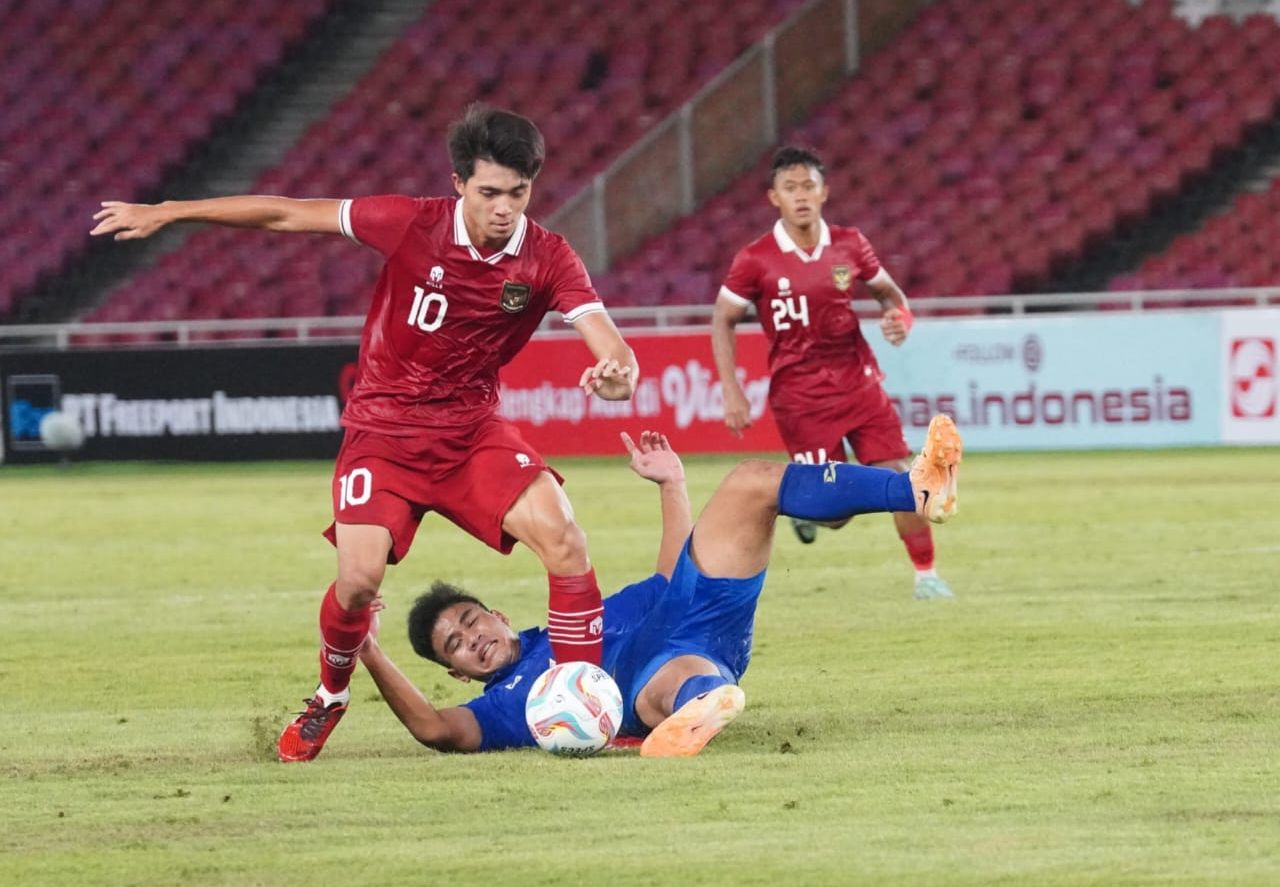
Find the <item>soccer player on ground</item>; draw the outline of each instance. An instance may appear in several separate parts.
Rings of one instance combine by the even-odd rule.
[[[565,240],[529,220],[525,213],[544,155],[543,137],[530,120],[506,111],[475,104],[449,129],[448,144],[457,198],[368,197],[340,200],[245,196],[141,206],[105,201],[92,233],[121,240],[146,237],[173,221],[198,221],[278,231],[339,233],[386,256],[361,337],[357,380],[342,415],[345,434],[331,485],[335,520],[325,534],[337,548],[338,571],[320,606],[320,685],[305,709],[279,738],[280,760],[312,760],[349,704],[348,686],[386,567],[405,558],[424,513],[435,510],[504,555],[520,540],[538,555],[549,573],[551,641],[558,659],[599,662],[602,627],[601,597],[581,528],[555,474],[512,424],[498,417],[499,371],[525,345],[547,312],[560,312],[582,337],[596,361],[579,379],[584,392],[614,401],[631,397],[639,374],[634,355],[608,316],[579,258]]]
[[[662,530],[656,574],[607,597],[603,666],[616,680],[624,698],[622,736],[644,736],[642,756],[689,756],[697,752],[744,708],[745,696],[737,685],[750,660],[756,603],[763,586],[778,514],[821,522],[881,511],[913,514],[938,523],[955,513],[961,440],[952,420],[940,415],[930,424],[924,449],[907,473],[857,465],[743,461],[722,481],[692,529],[682,464],[662,434],[644,432],[638,445],[623,434],[634,472],[660,486]],[[371,634],[360,656],[391,709],[417,740],[441,751],[482,751],[535,745],[523,715],[529,690],[554,657],[545,630],[512,631],[505,616],[454,586],[438,583],[416,602],[409,616],[409,636],[416,653],[445,666],[456,679],[484,681],[484,694],[461,706],[436,709],[385,654]]]
[[[800,148],[785,147],[776,152],[770,171],[768,198],[781,215],[772,230],[737,253],[717,298],[712,323],[713,350],[723,389],[726,427],[739,437],[750,422],[748,403],[737,377],[735,328],[754,304],[770,347],[770,407],[792,460],[813,464],[844,459],[846,442],[860,463],[904,471],[910,453],[899,417],[882,386],[883,375],[851,305],[851,287],[860,279],[884,308],[880,328],[891,345],[903,344],[913,321],[905,295],[878,260],[868,241],[857,228],[827,225],[821,214],[828,194],[823,165],[816,155]],[[919,599],[952,597],[952,591],[934,570],[934,543],[928,523],[912,512],[895,513],[895,525],[916,570],[914,596]],[[801,542],[812,543],[816,536],[816,525],[810,521],[792,520]]]

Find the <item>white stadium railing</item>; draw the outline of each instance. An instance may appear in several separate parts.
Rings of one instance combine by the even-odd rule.
[[[353,315],[336,317],[267,318],[4,325],[0,325],[0,348],[54,347],[60,349],[109,346],[113,347],[269,344],[288,345],[318,341],[331,342],[357,341],[365,318]],[[911,299],[917,317],[943,315],[948,317],[1018,315],[1054,312],[1205,310],[1238,307],[1280,307],[1280,286],[1230,289],[980,296],[955,296]],[[609,313],[620,328],[637,332],[684,330],[709,324],[713,306],[709,304],[642,307],[613,307]],[[556,315],[549,315],[540,325],[538,336],[552,336],[569,333]],[[875,302],[861,299],[856,306],[862,316],[874,316]]]

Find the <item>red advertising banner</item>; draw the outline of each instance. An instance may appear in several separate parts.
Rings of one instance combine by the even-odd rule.
[[[739,439],[724,427],[722,391],[713,357],[709,333],[702,329],[688,332],[625,336],[639,358],[640,382],[631,401],[611,402],[584,395],[577,383],[584,368],[592,364],[591,354],[576,336],[533,339],[502,372],[502,415],[517,424],[527,441],[544,455],[613,455],[619,451],[618,433],[625,430],[634,437],[644,429],[665,433],[682,453],[763,452],[782,451],[782,444],[768,409],[767,341],[759,331],[740,330],[737,337],[738,376],[749,401],[752,424]]]

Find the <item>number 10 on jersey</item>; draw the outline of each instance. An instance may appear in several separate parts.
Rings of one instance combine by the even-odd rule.
[[[775,330],[780,331],[790,329],[793,321],[803,326],[809,326],[809,319],[807,301],[807,295],[800,295],[797,300],[794,296],[781,297],[773,299],[770,303],[773,313],[773,325]]]
[[[409,325],[414,326],[425,332],[432,332],[439,328],[446,314],[448,305],[446,297],[440,293],[434,292],[428,293],[420,286],[414,286],[415,296],[408,320]]]

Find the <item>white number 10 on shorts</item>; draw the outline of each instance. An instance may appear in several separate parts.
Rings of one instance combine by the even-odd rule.
[[[370,470],[366,468],[356,468],[339,478],[340,491],[339,500],[339,511],[344,509],[349,505],[361,505],[367,503],[372,493],[372,478]]]

